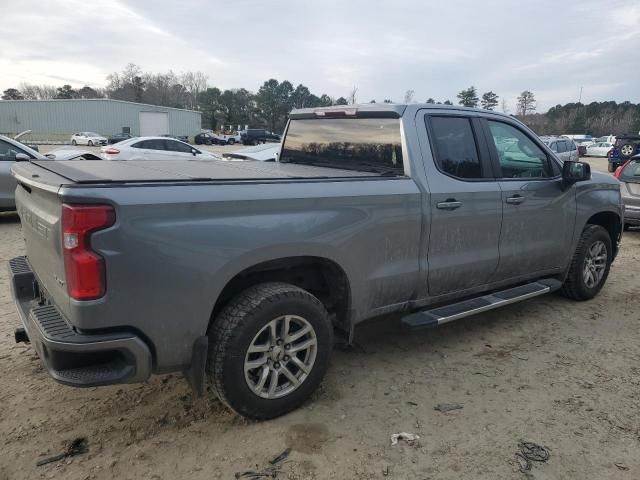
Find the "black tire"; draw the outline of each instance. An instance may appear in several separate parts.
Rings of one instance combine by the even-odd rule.
[[[209,349],[207,363],[207,377],[214,391],[227,406],[239,414],[252,419],[263,420],[274,418],[285,414],[297,408],[316,390],[323,378],[328,366],[333,343],[333,329],[326,310],[322,303],[310,293],[293,285],[273,282],[256,285],[242,292],[227,304],[218,315],[209,329]],[[244,371],[245,358],[249,347],[256,336],[269,322],[284,315],[296,315],[305,319],[313,329],[317,340],[317,346],[315,360],[307,376],[296,389],[284,396],[270,399],[260,397],[249,388]]]
[[[587,224],[582,233],[572,260],[567,277],[560,291],[562,295],[575,300],[582,301],[591,299],[597,295],[606,282],[609,273],[613,252],[611,239],[608,232],[602,226]],[[597,284],[590,288],[585,282],[583,272],[585,264],[585,258],[589,250],[597,241],[602,241],[606,248],[606,253],[607,257],[603,276]]]
[[[231,138],[229,140],[228,138],[227,144],[230,145],[234,145],[235,143],[235,139]]]
[[[71,144],[74,146],[78,145],[77,144],[76,140],[72,140]]]
[[[626,142],[621,144],[618,148],[619,149],[620,157],[626,160],[630,158],[634,155],[636,150],[636,146],[634,143],[630,142]]]
[[[92,147],[93,145],[93,143],[90,139],[87,144],[87,146]]]
[[[612,162],[609,162],[608,165],[608,172],[614,173],[617,168],[617,164]]]

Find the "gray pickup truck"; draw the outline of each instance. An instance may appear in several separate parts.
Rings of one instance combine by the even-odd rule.
[[[291,115],[277,163],[237,162],[217,160],[120,162],[23,161],[12,167],[18,183],[16,198],[28,255],[10,260],[13,293],[23,325],[16,330],[16,341],[30,341],[50,374],[61,383],[80,387],[145,381],[151,375],[181,370],[198,395],[209,389],[238,414],[257,419],[272,418],[295,409],[318,387],[328,366],[335,338],[351,343],[355,326],[368,318],[395,313],[408,328],[430,327],[556,290],[575,300],[589,300],[603,287],[620,243],[623,215],[619,182],[606,174],[591,173],[588,163],[562,162],[525,126],[512,117],[491,112],[446,106],[373,104],[364,106],[296,110]]]

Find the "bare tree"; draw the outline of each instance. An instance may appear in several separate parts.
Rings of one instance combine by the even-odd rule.
[[[19,85],[19,89],[22,93],[25,99],[30,100],[45,100],[54,98],[57,94],[57,88],[52,85],[35,85],[24,82]]]
[[[404,101],[406,104],[412,103],[414,96],[415,91],[411,89],[410,89],[405,92]]]
[[[347,99],[348,103],[354,105],[352,104],[356,104],[356,96],[358,89],[355,85],[354,86],[350,93]]]
[[[506,98],[503,97],[501,103],[501,108],[503,113],[508,114],[509,112],[508,102],[507,102]]]

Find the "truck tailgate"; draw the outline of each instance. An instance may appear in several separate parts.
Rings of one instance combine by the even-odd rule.
[[[60,308],[65,314],[68,309],[69,299],[65,285],[65,274],[62,247],[61,226],[60,222],[62,210],[61,201],[57,194],[57,190],[64,179],[38,168],[34,165],[24,162],[24,164],[17,164],[13,171],[21,172],[16,177],[18,181],[15,198],[17,210],[21,220],[23,234],[29,261],[40,286]]]

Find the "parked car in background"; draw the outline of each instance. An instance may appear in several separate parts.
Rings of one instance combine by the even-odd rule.
[[[104,147],[100,150],[102,158],[108,160],[180,160],[207,159],[220,158],[219,156],[198,149],[182,141],[172,138],[158,136],[160,137],[138,137],[127,140],[114,145]]]
[[[188,138],[189,140],[188,136],[182,135],[178,135],[164,134],[160,136],[167,138],[171,138],[179,140],[186,143],[189,143]]]
[[[119,142],[133,138],[133,136],[127,133],[116,133],[118,134],[111,135],[108,139],[108,144],[112,144],[119,143]]]
[[[15,161],[42,160],[46,160],[46,158],[38,152],[16,140],[0,135],[0,211],[11,211],[15,210],[15,201],[14,196],[15,194],[16,182],[14,178],[11,174],[11,168]]]
[[[108,141],[106,137],[100,135],[94,132],[81,132],[75,133],[71,136],[71,145],[77,145],[98,146],[102,145],[106,145]]]
[[[242,141],[240,134],[214,134],[214,143],[221,145],[233,145]]]
[[[28,143],[23,140],[19,140],[24,136],[29,134],[33,131],[31,130],[27,130],[20,133],[13,137],[14,140],[18,141],[33,150],[38,152],[40,147],[36,144],[32,144]]]
[[[547,136],[543,136],[539,138],[563,161],[577,161],[579,156],[578,148],[572,140],[563,136],[559,137]]]
[[[202,132],[200,133],[195,135],[194,138],[194,143],[197,145],[210,145],[214,144],[214,142],[215,138],[213,134],[206,132]]]
[[[76,160],[104,160],[100,156],[90,151],[71,148],[60,148],[49,152],[44,155],[47,159],[59,161]]]
[[[249,160],[270,162],[271,161],[276,161],[279,152],[281,148],[281,144],[264,144],[260,145],[252,146],[232,152],[224,153],[223,158],[235,160]]]
[[[621,135],[616,137],[616,140],[612,149],[608,155],[609,164],[608,167],[609,172],[614,172],[620,166],[635,155],[640,154],[640,135]]]
[[[609,153],[613,147],[613,144],[606,142],[595,142],[586,147],[586,152],[585,156],[600,157],[607,157]]]
[[[574,141],[574,142],[577,146],[582,145],[590,144],[594,141],[593,136],[588,134],[564,134],[560,137],[568,138]]]
[[[605,135],[594,139],[594,143],[604,142],[608,143],[615,144],[616,139],[616,135]]]
[[[619,166],[614,175],[621,183],[621,193],[624,206],[624,227],[627,229],[632,226],[640,226],[640,155],[636,155],[629,159],[620,168]]]
[[[267,134],[265,129],[248,129],[240,132],[241,142],[245,145],[256,145],[260,143],[266,143]]]

